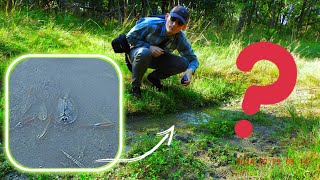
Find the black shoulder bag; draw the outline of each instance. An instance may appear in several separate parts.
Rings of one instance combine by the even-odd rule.
[[[130,53],[130,47],[126,38],[126,35],[124,34],[119,35],[118,37],[113,40],[112,41],[112,47],[115,53],[128,53],[126,54]]]

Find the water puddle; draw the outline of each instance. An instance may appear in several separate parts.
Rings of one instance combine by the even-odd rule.
[[[218,108],[208,108],[197,110],[184,112],[158,117],[128,117],[126,125],[127,132],[127,136],[130,142],[134,142],[134,137],[136,137],[144,135],[148,132],[155,132],[155,133],[166,130],[175,124],[176,129],[181,128],[187,125],[197,126],[201,124],[205,124],[214,121],[221,122],[221,119],[230,118],[230,122],[236,116],[240,116],[242,112],[235,111],[222,109]],[[244,151],[248,153],[253,153],[259,156],[265,156],[270,154],[270,151],[272,156],[277,155],[281,152],[278,141],[272,137],[272,133],[276,132],[276,129],[273,127],[267,127],[253,122],[254,126],[254,133],[249,137],[245,139],[240,138],[235,135],[228,136],[225,138],[220,137],[220,142],[223,142],[228,145],[237,147],[242,151],[236,153],[240,154],[244,154],[241,149],[245,149]],[[174,137],[174,138],[183,142],[187,142],[194,137],[188,132],[181,132]],[[127,145],[127,152],[131,147]],[[277,151],[273,150],[276,149]]]
[[[165,130],[173,125],[177,127],[179,127],[190,124],[196,125],[204,123],[206,123],[211,120],[218,116],[221,110],[212,108],[211,108],[199,110],[194,111],[190,111],[174,114],[166,115],[158,117],[136,117],[132,116],[127,118],[126,128],[131,131],[138,132],[145,132],[146,129],[160,129]]]

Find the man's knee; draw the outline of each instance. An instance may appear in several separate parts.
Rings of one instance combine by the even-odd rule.
[[[185,58],[181,58],[183,59],[181,62],[180,71],[183,72],[187,70],[189,65],[189,61]]]
[[[152,59],[152,55],[150,50],[147,48],[141,47],[143,48],[139,48],[135,51],[133,56],[135,61],[150,61]]]

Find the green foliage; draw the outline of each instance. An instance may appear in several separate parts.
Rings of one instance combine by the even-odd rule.
[[[175,76],[165,81],[167,82],[165,84],[167,90],[161,92],[157,92],[157,90],[152,88],[148,85],[146,88],[142,89],[143,93],[143,98],[137,101],[135,97],[128,96],[129,100],[127,102],[127,106],[130,113],[160,114],[170,113],[185,109],[188,109],[192,107],[202,106],[210,104],[218,104],[219,100],[224,100],[229,97],[223,97],[223,93],[229,89],[219,89],[213,94],[208,94],[211,92],[201,92],[204,94],[199,94],[200,90],[199,89],[195,90],[190,89],[175,85],[178,81]],[[208,84],[203,88],[208,88],[212,84]],[[209,98],[213,96],[215,98]],[[187,104],[184,102],[190,102]]]
[[[140,178],[155,179],[176,179],[182,177],[194,179],[204,179],[204,164],[193,156],[193,155],[183,150],[179,141],[173,141],[170,146],[166,147],[162,146],[153,153],[141,161],[129,163],[127,166],[128,177],[142,179]],[[135,157],[145,153],[147,151],[154,147],[160,140],[151,136],[145,135],[140,138],[132,147],[128,155],[130,157]]]
[[[1,97],[0,102],[0,136],[1,134],[0,139],[0,145],[2,141],[3,143],[2,138],[3,136],[4,138],[4,124],[5,120],[4,117],[5,119],[4,112],[4,96],[1,96],[0,99]],[[2,92],[1,90],[0,92]]]
[[[5,122],[4,116],[4,112],[2,108],[0,110],[0,131],[1,137],[0,138],[0,142],[4,142],[2,140],[2,137],[4,137],[4,120]]]
[[[269,20],[259,18],[252,24],[255,28],[251,30],[249,28],[241,33],[234,33],[234,29],[227,26],[216,26],[216,23],[222,24],[227,23],[234,25],[240,12],[239,2],[223,1],[207,2],[206,13],[221,19],[214,19],[209,25],[207,20],[199,18],[196,22],[191,22],[191,26],[186,33],[189,38],[200,61],[200,66],[193,77],[192,84],[186,88],[179,86],[179,76],[175,76],[165,80],[163,84],[169,88],[161,93],[152,88],[146,79],[143,80],[143,98],[139,100],[129,95],[131,76],[124,63],[123,55],[113,53],[110,43],[112,39],[121,33],[126,33],[133,25],[135,21],[128,21],[121,26],[117,25],[118,21],[112,18],[102,23],[96,20],[71,16],[67,14],[52,14],[39,11],[27,11],[22,10],[8,15],[1,11],[0,20],[0,70],[2,77],[9,62],[19,56],[28,53],[85,53],[106,55],[115,60],[123,70],[125,90],[124,94],[127,112],[140,114],[159,115],[185,110],[195,109],[206,106],[216,106],[222,103],[227,103],[231,100],[242,98],[246,88],[253,84],[270,84],[278,75],[278,71],[269,64],[262,64],[249,75],[239,71],[235,65],[235,61],[240,51],[249,44],[265,40],[277,43],[289,50],[294,56],[299,68],[298,87],[309,88],[318,88],[320,84],[318,66],[319,50],[318,37],[312,29],[314,25],[305,32],[305,37],[297,40],[297,36],[291,28],[291,24],[271,29],[267,28]],[[278,136],[284,146],[290,146],[288,154],[295,157],[319,155],[319,113],[318,109],[320,94],[316,92],[311,102],[300,102],[291,106],[285,107],[287,116],[280,113],[280,117],[261,111],[253,116],[247,116],[240,110],[219,110],[216,116],[210,117],[207,123],[188,126],[188,130],[197,135],[189,142],[174,140],[169,148],[163,145],[154,153],[147,157],[142,161],[120,164],[118,174],[109,173],[112,178],[120,177],[136,179],[140,178],[157,179],[204,179],[212,162],[220,164],[233,165],[235,160],[232,153],[235,149],[223,143],[223,139],[227,139],[234,135],[234,124],[241,119],[247,119],[257,124],[270,126],[285,124]],[[252,175],[258,175],[262,171],[266,177],[271,179],[294,178],[300,179],[318,177],[319,163],[315,160],[310,167],[297,166],[291,167],[260,167],[248,166],[242,169],[243,172],[247,171]],[[135,157],[145,153],[157,144],[160,140],[152,135],[145,134],[133,144],[127,157]],[[2,153],[0,156],[0,173],[1,177],[12,170]],[[264,17],[268,17],[269,13],[267,2],[259,1]],[[94,177],[90,175],[79,177],[66,175],[62,178],[76,178],[83,179]],[[0,127],[3,127],[3,108],[0,110]],[[209,157],[210,162],[203,161],[199,154]],[[49,176],[40,176],[33,175],[39,179],[45,179]],[[199,9],[195,8],[193,12],[201,16]],[[203,1],[195,2],[190,6],[195,7]],[[235,8],[218,10],[222,6]],[[3,106],[3,90],[0,104]],[[299,10],[295,8],[294,14],[298,15]],[[209,10],[214,6],[218,12]],[[300,111],[309,111],[304,114]],[[291,138],[293,133],[296,139]],[[228,14],[223,13],[228,10]],[[301,3],[297,7],[301,7]]]
[[[209,120],[207,123],[203,123],[199,125],[195,126],[195,131],[200,133],[209,134],[215,137],[219,138],[224,137],[228,137],[234,134],[234,127],[236,123],[235,121],[232,121],[232,119],[228,119],[218,118],[215,117],[210,119]],[[239,120],[238,118],[237,120]]]
[[[0,151],[1,149],[0,158],[0,177],[4,177],[4,175],[6,175],[8,173],[13,171],[13,169],[9,163],[6,159],[4,153],[2,153],[3,151],[3,147],[4,146],[0,145]]]

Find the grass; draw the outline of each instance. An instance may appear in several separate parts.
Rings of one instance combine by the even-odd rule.
[[[249,176],[257,176],[269,179],[316,179],[316,177],[319,177],[319,161],[318,156],[313,155],[317,150],[319,153],[319,147],[312,147],[309,149],[304,151],[298,150],[297,152],[297,148],[293,146],[289,146],[286,150],[288,153],[288,155],[282,157],[276,158],[268,158],[266,164],[260,165],[244,165],[236,167],[238,171],[242,173],[245,172]],[[256,164],[259,162],[255,162]]]
[[[319,100],[318,97],[320,92],[318,91],[315,95],[315,99],[311,99],[302,103],[296,100],[294,101],[290,100],[288,104],[284,108],[284,112],[287,115],[282,115],[283,120],[277,123],[285,125],[276,133],[276,137],[284,144],[285,151],[280,158],[281,163],[279,165],[270,163],[259,166],[255,165],[239,166],[234,166],[238,170],[237,176],[245,172],[247,176],[255,176],[264,177],[268,179],[316,179],[320,176],[319,172],[320,168],[319,149],[319,136],[320,118],[318,108],[314,109],[312,104],[315,103],[319,104]],[[295,162],[289,163],[290,158]],[[304,111],[300,111],[300,109],[304,109]],[[278,117],[276,121],[280,121]],[[272,161],[272,158],[268,159]]]
[[[63,53],[100,54],[105,55],[115,60],[122,70],[124,75],[125,95],[125,108],[128,115],[147,115],[161,116],[165,114],[206,107],[218,107],[223,104],[231,103],[242,98],[247,87],[251,85],[268,85],[275,81],[279,74],[275,65],[267,61],[259,61],[249,73],[240,72],[235,65],[236,59],[243,48],[252,43],[267,40],[280,44],[291,52],[298,66],[298,79],[295,91],[283,102],[276,105],[264,105],[259,112],[253,116],[245,115],[239,105],[236,110],[230,107],[221,109],[209,118],[207,123],[196,125],[189,125],[177,128],[175,138],[170,147],[163,145],[156,151],[142,161],[131,163],[120,163],[116,168],[104,173],[92,175],[87,174],[71,176],[77,179],[107,177],[111,179],[119,177],[134,179],[146,178],[151,179],[178,179],[182,177],[186,179],[203,179],[211,177],[225,177],[219,169],[226,167],[233,172],[234,178],[246,176],[264,177],[268,179],[315,179],[320,176],[319,164],[320,140],[319,134],[320,123],[320,77],[319,42],[309,37],[295,39],[286,34],[277,33],[261,29],[236,34],[231,30],[211,28],[201,29],[190,27],[186,33],[199,59],[200,65],[193,79],[192,85],[186,88],[179,86],[179,76],[174,76],[165,80],[164,83],[169,89],[163,92],[158,92],[150,86],[146,79],[143,80],[143,98],[139,100],[129,95],[131,76],[124,63],[123,55],[113,53],[110,43],[113,38],[122,33],[126,33],[135,22],[129,22],[121,27],[114,21],[102,23],[90,19],[86,19],[69,16],[51,16],[40,11],[28,12],[21,10],[17,10],[8,16],[1,12],[0,21],[0,73],[3,78],[7,66],[11,61],[24,54],[37,53]],[[298,162],[290,166],[283,163],[279,165],[236,165],[237,156],[260,158],[251,151],[247,151],[238,144],[231,144],[235,135],[233,129],[236,122],[241,119],[247,119],[257,125],[273,129],[272,137],[277,139],[284,151],[276,154],[280,156],[281,161],[285,162],[286,158],[293,158],[297,161],[302,158],[310,158],[310,164],[306,166]],[[132,147],[128,154],[123,155],[128,158],[139,156],[156,145],[160,138],[155,138],[153,133],[142,133],[136,136],[134,142],[127,144]],[[3,154],[0,154],[0,178],[13,170],[5,159]],[[44,179],[52,176],[42,175],[29,175],[30,177]],[[1,105],[0,118],[3,119],[3,95],[1,95]],[[187,140],[179,140],[178,135],[186,135],[191,138]],[[269,158],[274,158],[273,152],[269,151]],[[271,138],[266,135],[260,135],[264,137]],[[64,174],[60,176],[70,178]],[[0,121],[1,128],[4,122]]]
[[[127,178],[135,178],[140,179],[146,177],[153,179],[176,179],[182,176],[189,178],[195,178],[204,179],[204,165],[201,161],[194,158],[192,152],[193,151],[187,151],[187,149],[182,149],[180,142],[176,141],[167,147],[163,147],[153,153],[147,158],[145,160],[129,163],[124,167],[125,171],[122,170],[120,171],[126,172],[121,175]],[[136,141],[130,152],[127,157],[135,157],[143,154],[154,146],[159,140],[155,139],[147,135],[143,135],[137,142]]]

